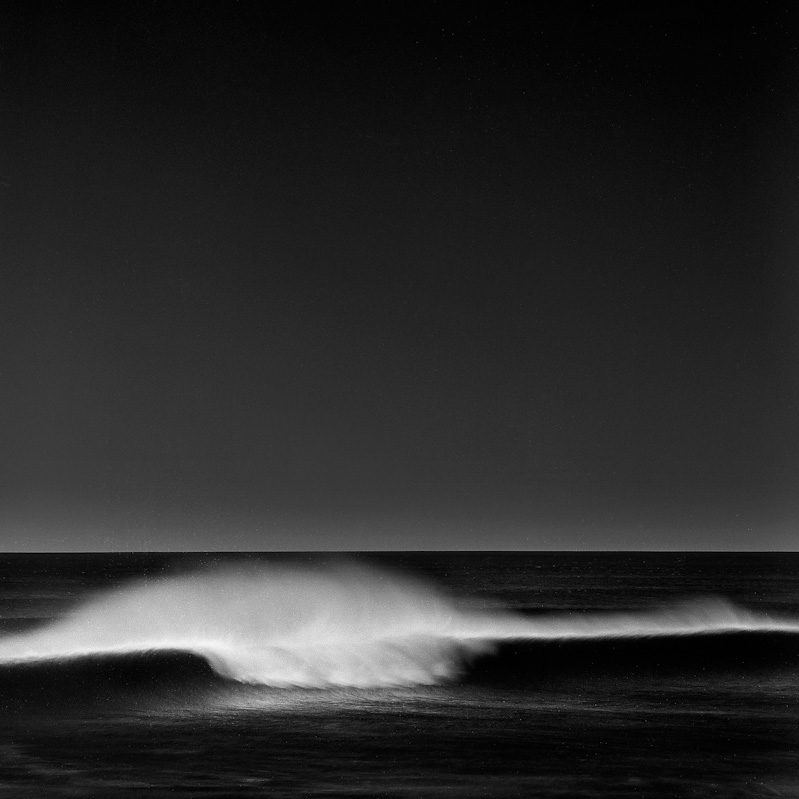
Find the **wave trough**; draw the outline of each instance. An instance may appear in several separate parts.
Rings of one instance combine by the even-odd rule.
[[[0,639],[0,664],[28,664],[59,660],[135,653],[183,651],[202,657],[218,675],[240,682],[277,687],[368,687],[428,684],[455,678],[474,660],[492,654],[503,642],[625,639],[749,632],[799,633],[799,624],[741,610],[723,599],[700,599],[656,611],[629,613],[562,614],[532,619],[509,611],[473,612],[435,587],[417,579],[358,564],[337,564],[313,567],[288,567],[262,563],[145,581],[94,598],[47,628]]]

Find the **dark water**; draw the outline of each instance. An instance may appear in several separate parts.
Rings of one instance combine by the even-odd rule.
[[[352,557],[240,555],[0,555],[0,796],[539,797],[799,797],[799,556],[793,554],[443,553]]]

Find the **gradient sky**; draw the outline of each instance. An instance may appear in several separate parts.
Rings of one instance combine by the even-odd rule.
[[[146,2],[98,5],[44,2],[2,8],[2,216],[0,482],[0,548],[8,550],[299,549],[795,549],[799,540],[799,246],[799,110],[796,15],[728,17],[677,2],[632,14],[567,4],[530,18],[505,5],[375,3],[335,4],[320,13],[274,3]]]

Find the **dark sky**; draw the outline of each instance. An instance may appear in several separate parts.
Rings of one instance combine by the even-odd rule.
[[[0,548],[12,550],[161,549],[796,549],[799,513],[799,86],[797,16],[782,9],[736,17],[691,3],[647,4],[645,13],[560,2],[544,13],[534,4],[336,3],[323,10],[300,4],[150,1],[95,5],[66,2],[4,3],[1,21],[2,122],[0,331]]]

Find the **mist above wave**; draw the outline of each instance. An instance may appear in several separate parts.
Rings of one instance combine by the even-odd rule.
[[[797,625],[751,614],[721,599],[699,600],[657,611],[553,616],[533,619],[507,611],[473,612],[434,586],[415,578],[355,563],[292,567],[261,563],[136,582],[92,599],[46,629],[0,639],[0,663],[153,650],[185,650],[202,655],[221,676],[244,682],[276,686],[370,686],[428,684],[455,677],[475,657],[491,653],[499,641],[510,639],[561,640],[578,638],[633,637],[741,630],[799,630]]]

